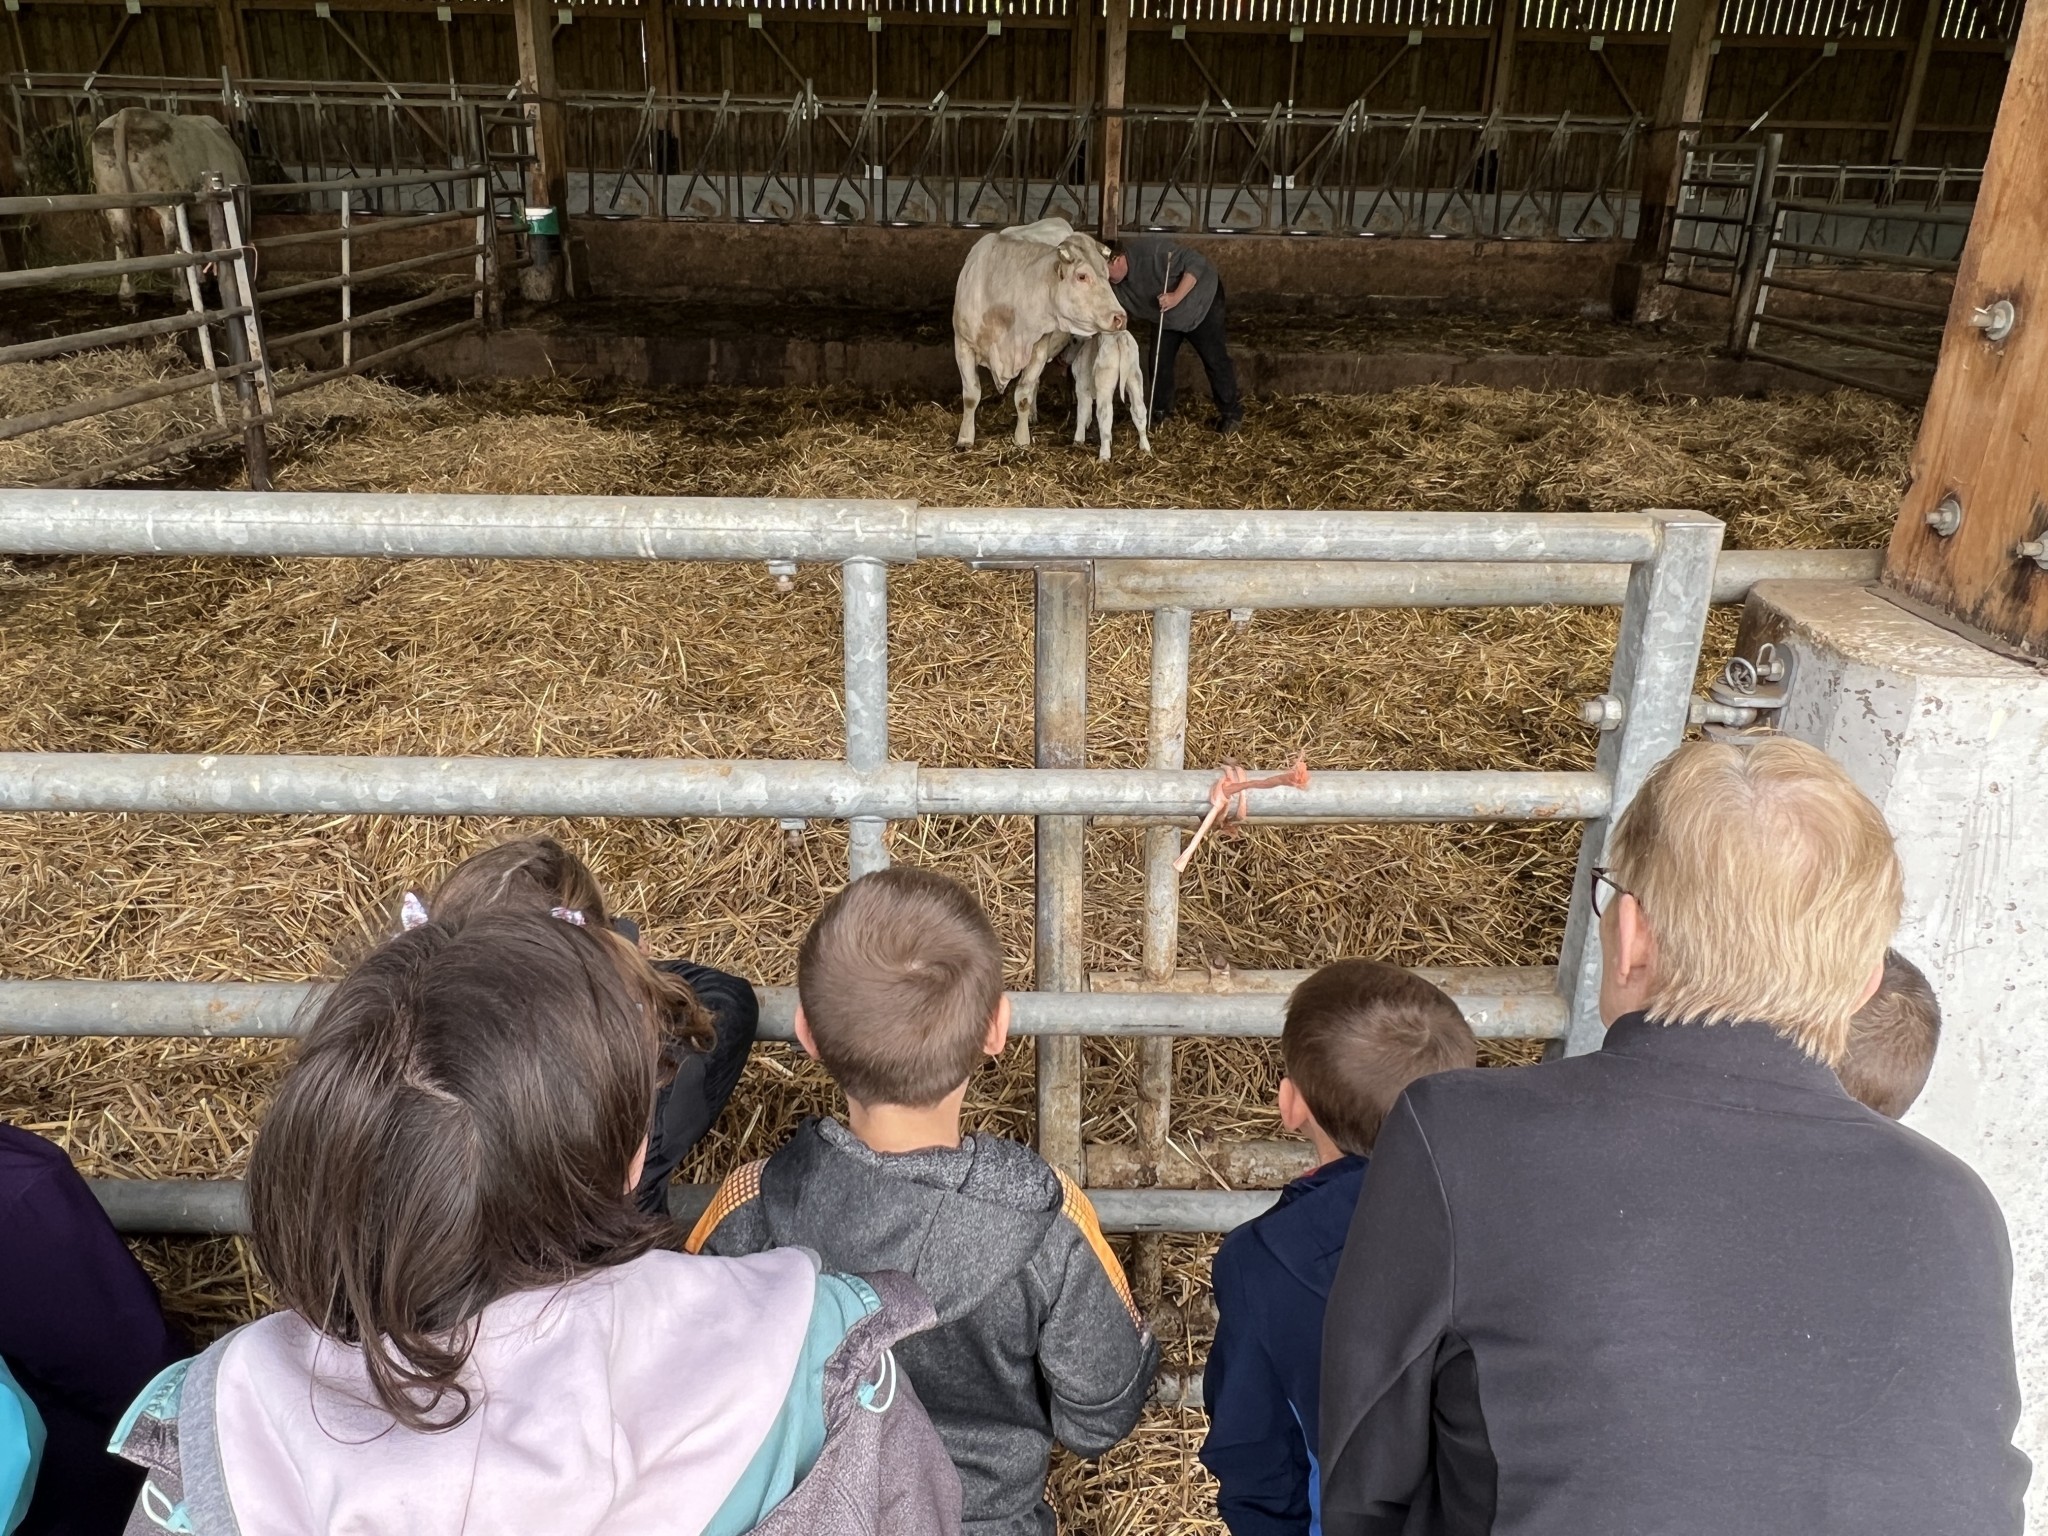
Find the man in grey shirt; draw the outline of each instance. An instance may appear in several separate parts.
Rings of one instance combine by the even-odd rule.
[[[1158,236],[1136,236],[1111,242],[1108,273],[1119,302],[1135,324],[1156,327],[1150,344],[1154,355],[1150,405],[1152,426],[1168,420],[1174,413],[1176,361],[1182,339],[1189,340],[1202,364],[1218,411],[1217,429],[1228,434],[1239,429],[1244,414],[1236,374],[1227,349],[1225,295],[1219,276],[1205,256]]]

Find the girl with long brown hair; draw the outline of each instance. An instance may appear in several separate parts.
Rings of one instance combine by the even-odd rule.
[[[752,984],[740,977],[685,960],[647,961],[636,924],[610,911],[600,884],[587,863],[552,837],[538,834],[498,844],[458,864],[428,897],[408,893],[402,908],[401,923],[435,920],[458,923],[488,910],[515,910],[560,914],[604,937],[656,996],[662,1024],[664,1075],[650,1127],[646,1165],[635,1191],[636,1202],[651,1215],[665,1212],[668,1187],[675,1170],[712,1128],[738,1083],[757,1031],[759,1004]]]
[[[914,1396],[897,1380],[887,1346],[932,1320],[929,1304],[902,1278],[833,1276],[795,1248],[730,1262],[674,1253],[675,1227],[635,1207],[668,1000],[605,930],[541,912],[487,906],[473,914],[421,923],[380,945],[322,999],[258,1135],[247,1181],[256,1257],[285,1311],[242,1328],[153,1382],[116,1437],[116,1450],[150,1470],[130,1531],[158,1528],[201,1536],[320,1536],[341,1531],[402,1536],[729,1536],[866,1529],[939,1536],[958,1531],[959,1484]]]

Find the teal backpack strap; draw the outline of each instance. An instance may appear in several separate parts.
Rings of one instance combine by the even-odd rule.
[[[108,1446],[110,1452],[146,1469],[146,1481],[122,1534],[129,1536],[240,1536],[221,1476],[213,1410],[214,1387],[219,1359],[229,1339],[222,1339],[198,1356],[166,1368],[145,1388],[121,1419]]]

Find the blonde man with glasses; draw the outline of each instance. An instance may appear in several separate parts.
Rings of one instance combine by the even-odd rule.
[[[2010,1441],[2019,1409],[2010,1315],[2011,1262],[2002,1215],[1977,1175],[1941,1148],[1852,1100],[1835,1075],[1854,1013],[1876,990],[1901,907],[1901,874],[1882,815],[1825,754],[1785,738],[1744,745],[1692,743],[1657,766],[1616,826],[1609,867],[1595,872],[1606,1040],[1601,1051],[1528,1069],[1443,1073],[1411,1085],[1387,1119],[1326,1312],[1321,1416],[1322,1530],[1332,1536],[1465,1536],[2017,1536],[2029,1466]]]

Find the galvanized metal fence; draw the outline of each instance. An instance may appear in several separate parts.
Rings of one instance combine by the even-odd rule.
[[[1721,525],[1697,514],[1545,515],[928,508],[905,502],[32,491],[0,496],[0,551],[17,554],[804,561],[838,563],[843,590],[846,751],[832,761],[455,759],[0,753],[0,812],[56,812],[836,818],[851,822],[850,874],[886,864],[886,823],[929,815],[1038,817],[1037,991],[1015,995],[1016,1030],[1039,1041],[1039,1146],[1053,1163],[1087,1178],[1107,1226],[1128,1231],[1224,1230],[1267,1206],[1272,1189],[1190,1189],[1169,1142],[1173,1039],[1278,1034],[1288,973],[1258,973],[1221,988],[1176,967],[1178,885],[1172,862],[1188,827],[1207,810],[1216,772],[1185,765],[1190,616],[1199,607],[1561,601],[1620,602],[1621,628],[1596,766],[1586,772],[1312,772],[1306,786],[1251,790],[1245,804],[1253,821],[1583,821],[1582,866],[1601,858],[1613,817],[1684,732],[1708,602],[1754,577],[1756,556],[1715,576]],[[1036,767],[935,769],[889,756],[887,623],[889,566],[929,558],[1028,564],[1036,568]],[[0,983],[0,1022],[24,1034],[276,1036],[293,1032],[306,989],[276,985],[18,980]],[[1579,879],[1557,969],[1434,972],[1485,1036],[1539,1038],[1579,1051],[1596,1042],[1597,941]],[[1090,768],[1085,747],[1087,630],[1095,608],[1153,611],[1153,716],[1146,768]],[[1145,827],[1147,883],[1143,969],[1137,976],[1087,975],[1082,963],[1084,834],[1090,820]],[[1090,1035],[1137,1038],[1144,1057],[1141,1128],[1136,1145],[1083,1147],[1080,1039]],[[100,1192],[122,1225],[156,1231],[230,1231],[243,1219],[236,1185],[113,1181]],[[1230,1153],[1223,1168],[1266,1185],[1285,1175],[1269,1145]],[[763,1035],[788,1038],[793,1000],[787,989],[766,990]],[[1841,571],[1841,555],[1793,556],[1788,572]],[[677,1189],[679,1215],[700,1206],[705,1190]]]
[[[180,314],[0,345],[0,365],[36,362],[89,350],[190,335],[196,340],[196,364],[147,382],[0,420],[0,442],[204,390],[208,393],[214,424],[155,439],[49,478],[49,486],[92,484],[240,437],[253,485],[268,488],[263,426],[271,417],[275,398],[254,301],[250,247],[244,242],[234,190],[217,185],[197,193],[84,195],[0,198],[0,219],[59,214],[128,214],[138,225],[151,213],[162,223],[167,248],[162,254],[127,256],[0,272],[0,293],[23,295],[32,290],[118,280],[126,286],[138,275],[169,273]],[[211,272],[216,296],[208,298],[204,273]]]
[[[487,170],[471,169],[233,187],[218,182],[196,194],[88,194],[0,199],[0,218],[160,211],[170,249],[164,253],[0,271],[0,293],[59,292],[168,271],[189,313],[40,336],[0,348],[0,364],[32,362],[189,334],[198,354],[196,366],[148,383],[0,420],[1,442],[204,388],[210,391],[215,425],[164,437],[65,468],[42,483],[54,487],[105,483],[239,437],[252,488],[270,488],[266,431],[279,399],[345,375],[385,365],[421,348],[485,324],[495,313],[499,282],[496,222]],[[242,207],[288,196],[308,218],[333,217],[332,226],[283,230],[250,241],[242,231]],[[358,248],[402,232],[429,236],[447,226],[461,226],[467,242],[362,266]],[[332,246],[336,271],[258,284],[265,265],[281,267]],[[393,341],[389,326],[450,304],[467,310],[459,319]],[[338,299],[338,318],[307,323],[285,318],[332,294]],[[366,310],[357,303],[366,289],[388,299]],[[391,283],[422,290],[391,299]]]
[[[785,97],[564,94],[567,211],[574,216],[692,221],[994,227],[1059,214],[1082,226],[1101,218],[1101,114],[1046,103],[822,98],[807,88]],[[1508,239],[1609,239],[1630,232],[1638,118],[1372,111],[1362,99],[1343,109],[1240,109],[1223,100],[1188,108],[1134,107],[1126,111],[1119,203],[1123,228],[1184,231]],[[13,75],[5,85],[21,142],[42,146],[40,162],[83,178],[90,128],[123,105],[220,115],[236,128],[260,180],[333,182],[486,164],[485,125],[526,104],[505,88]],[[493,180],[505,199],[521,195],[516,166]]]
[[[1688,154],[1662,280],[1666,285],[1730,300],[1729,352],[1917,405],[1935,368],[1955,272],[1973,213],[1981,172],[1948,168],[1783,165],[1780,134],[1747,143],[1698,146]],[[1773,294],[1793,294],[1851,318],[1771,310]],[[1782,333],[1790,345],[1760,345],[1767,330]]]

